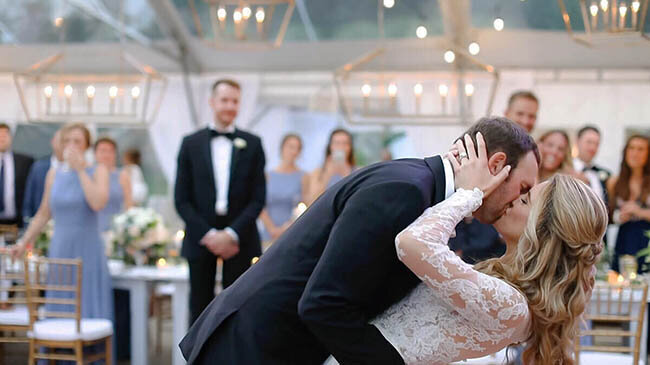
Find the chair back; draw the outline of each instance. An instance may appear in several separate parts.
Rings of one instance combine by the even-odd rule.
[[[5,242],[15,242],[17,239],[19,230],[17,225],[13,224],[0,224],[0,237],[2,237],[3,238]]]
[[[48,318],[70,318],[75,319],[77,332],[80,332],[81,312],[82,259],[60,259],[35,257],[26,260],[25,281],[27,288],[27,298],[29,310],[30,326],[32,326],[36,320]]]
[[[0,309],[2,309],[17,304],[27,304],[26,291],[24,272],[24,262],[21,260],[15,260],[8,251],[0,250]]]
[[[625,345],[625,340],[623,345],[581,345],[578,337],[575,342],[576,359],[579,359],[580,351],[587,351],[613,353],[630,353],[634,359],[634,364],[638,363],[639,359],[643,326],[648,293],[648,283],[636,284],[611,284],[597,281],[592,293],[591,300],[587,305],[584,316],[587,321],[619,325],[613,329],[606,329],[580,328],[579,337],[590,336],[595,340],[597,338],[616,337],[629,339],[630,346]],[[627,329],[623,324],[628,324]]]

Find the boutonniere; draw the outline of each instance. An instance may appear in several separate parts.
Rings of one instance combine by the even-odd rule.
[[[600,171],[599,174],[599,179],[602,180],[606,180],[608,177],[606,172],[604,171]]]
[[[239,149],[242,149],[246,148],[247,144],[246,140],[238,137],[234,139],[233,143],[235,147]]]

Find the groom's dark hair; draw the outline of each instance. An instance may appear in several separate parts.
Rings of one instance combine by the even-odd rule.
[[[516,168],[520,159],[532,150],[539,165],[540,161],[540,156],[538,148],[534,140],[522,127],[508,119],[503,117],[484,117],[479,120],[466,131],[458,140],[464,141],[463,136],[468,133],[476,146],[476,133],[479,132],[483,135],[485,141],[488,157],[497,152],[503,152],[507,155],[506,165],[510,165],[512,169]]]

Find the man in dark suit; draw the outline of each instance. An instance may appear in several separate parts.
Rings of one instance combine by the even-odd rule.
[[[445,158],[435,156],[427,159],[408,159],[378,163],[355,172],[326,191],[235,284],[219,295],[192,326],[180,346],[189,364],[321,364],[331,353],[341,364],[403,364],[399,354],[374,326],[367,322],[405,296],[420,280],[398,260],[393,239],[427,208],[445,199],[455,191],[455,182],[451,163]],[[504,118],[484,118],[467,131],[473,136],[480,131],[486,140],[490,172],[495,175],[508,165],[512,168],[507,180],[490,195],[475,214],[482,222],[491,223],[500,217],[515,199],[530,189],[535,182],[539,158],[535,143],[522,128]]]
[[[35,160],[31,157],[16,153],[11,150],[12,144],[12,136],[10,128],[6,123],[0,123],[0,224],[16,225],[21,228],[23,224],[22,213],[22,207],[27,177],[31,166]]]
[[[184,138],[179,152],[175,192],[176,209],[186,224],[186,231],[181,254],[188,260],[190,279],[190,308],[192,324],[214,297],[217,256],[223,258],[223,288],[228,287],[245,271],[250,267],[252,259],[261,255],[261,245],[256,220],[264,206],[266,187],[264,171],[265,157],[260,138],[234,127],[234,121],[238,112],[240,96],[240,85],[231,80],[219,80],[213,84],[210,105],[214,115],[214,122],[207,127]]]
[[[51,155],[38,160],[32,164],[27,179],[22,210],[23,220],[26,222],[34,216],[40,206],[45,186],[45,182],[47,173],[51,167],[56,168],[63,160],[63,150],[61,146],[60,135],[60,131],[57,131],[51,139],[52,154]]]
[[[573,161],[574,169],[578,172],[582,172],[589,181],[590,186],[607,204],[607,195],[606,182],[612,174],[606,169],[594,164],[594,159],[598,152],[601,138],[600,130],[596,127],[591,125],[586,125],[579,130],[577,134],[577,140],[578,156]]]

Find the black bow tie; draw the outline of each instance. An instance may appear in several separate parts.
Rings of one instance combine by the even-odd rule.
[[[234,133],[230,132],[222,132],[212,129],[210,129],[210,131],[212,138],[215,138],[220,136],[225,137],[231,140],[235,139],[234,138]]]

